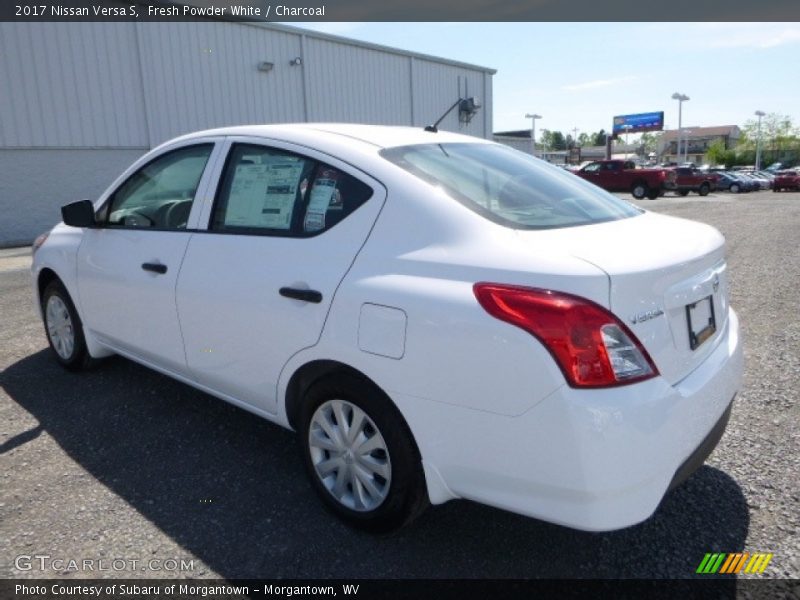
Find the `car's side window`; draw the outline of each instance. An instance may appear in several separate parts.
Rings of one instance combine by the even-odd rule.
[[[180,148],[160,156],[135,172],[111,195],[101,212],[99,220],[109,227],[146,228],[169,230],[185,229],[196,191],[213,147],[211,143]]]
[[[231,148],[217,194],[210,229],[218,232],[306,237],[320,233],[332,227],[372,197],[372,190],[367,185],[340,170],[310,158],[283,150],[250,144],[234,144]]]

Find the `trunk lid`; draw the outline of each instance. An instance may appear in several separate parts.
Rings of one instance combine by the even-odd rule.
[[[611,222],[579,227],[539,231],[518,231],[519,238],[539,249],[575,256],[598,267],[608,275],[610,285],[607,306],[634,333],[653,359],[662,376],[674,384],[688,375],[712,352],[727,324],[729,296],[724,237],[712,227],[696,222],[645,212],[639,216]],[[689,326],[690,318],[696,335],[693,341]],[[714,324],[713,333],[708,325],[713,318]]]

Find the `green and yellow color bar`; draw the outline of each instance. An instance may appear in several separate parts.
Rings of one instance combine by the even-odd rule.
[[[773,553],[755,553],[751,554],[746,552],[744,553],[707,553],[695,572],[701,574],[737,574],[741,572],[757,574],[763,573],[773,556]]]

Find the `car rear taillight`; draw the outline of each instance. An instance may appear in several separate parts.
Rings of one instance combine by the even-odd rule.
[[[521,328],[536,337],[552,355],[570,385],[574,387],[604,387],[628,384],[657,376],[658,372],[650,357],[631,331],[608,310],[587,299],[564,293],[526,287],[481,282],[474,285],[474,293],[479,303],[488,313],[496,318]]]

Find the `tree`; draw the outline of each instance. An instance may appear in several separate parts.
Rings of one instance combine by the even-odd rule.
[[[541,140],[542,142],[548,150],[565,150],[566,146],[563,134],[559,131],[542,130],[542,135]]]
[[[762,165],[777,161],[796,160],[800,155],[800,128],[794,126],[791,117],[777,113],[771,113],[762,117],[760,130],[762,155],[761,160]],[[758,119],[749,119],[742,127],[742,133],[736,149],[736,164],[754,164],[759,135]]]
[[[605,146],[607,134],[603,128],[600,131],[592,135],[592,145],[597,146]]]
[[[706,160],[713,165],[722,165],[729,169],[736,161],[736,155],[733,151],[726,149],[724,140],[720,139],[717,139],[709,146],[706,155]]]
[[[646,132],[641,135],[640,144],[643,148],[645,154],[656,153],[658,148],[662,134],[661,132]]]
[[[785,138],[796,137],[800,134],[800,130],[794,127],[791,117],[775,113],[771,113],[761,118],[761,135],[762,143],[780,138]],[[759,128],[757,119],[750,119],[742,126],[742,135],[739,143],[747,145],[751,144],[755,145],[758,138],[758,132]]]

